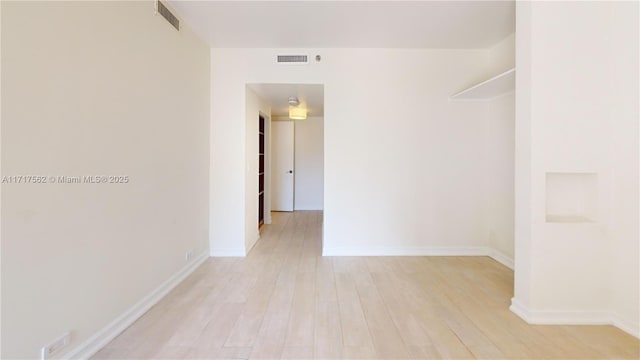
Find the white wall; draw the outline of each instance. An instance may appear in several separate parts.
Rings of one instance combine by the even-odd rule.
[[[620,6],[613,9],[611,15],[615,20],[612,27],[617,36],[609,37],[614,43],[615,55],[612,60],[613,80],[616,96],[613,103],[611,118],[618,119],[617,126],[613,127],[610,136],[610,158],[612,171],[611,200],[612,204],[610,238],[615,245],[611,255],[614,260],[614,267],[611,278],[613,291],[612,296],[612,310],[614,319],[628,331],[640,338],[640,170],[640,63],[639,59],[640,49],[639,29],[640,17],[640,7],[636,1],[635,5]]]
[[[245,183],[246,165],[246,107],[245,82],[234,82],[234,74],[224,70],[225,63],[221,63],[217,57],[212,53],[211,60],[211,112],[218,121],[211,121],[210,134],[210,146],[211,150],[210,173],[210,246],[211,256],[225,255],[242,256],[246,255],[246,217],[245,213],[246,201],[245,197],[246,187]],[[230,87],[217,86],[216,83],[226,84]],[[246,59],[235,59],[234,61],[246,61]]]
[[[515,93],[513,92],[488,101],[488,115],[484,123],[484,143],[483,147],[485,166],[484,173],[486,204],[485,212],[488,234],[488,245],[492,250],[494,256],[500,258],[502,262],[512,267],[514,254],[514,198],[515,106]],[[515,35],[514,33],[489,49],[489,76],[494,76],[515,67]]]
[[[532,37],[532,15],[530,2],[521,2],[516,5],[516,84],[517,92],[515,104],[516,113],[515,130],[515,167],[514,179],[515,183],[514,206],[514,295],[512,301],[511,309],[522,317],[526,316],[521,310],[530,308],[530,281],[532,274],[531,266],[533,261],[531,248],[532,238],[532,210],[531,206],[532,172],[532,133],[531,129],[532,117],[531,109],[532,55],[531,47]]]
[[[323,154],[324,146],[324,119],[321,117],[309,117],[307,120],[295,122],[295,181],[294,210],[322,210],[324,193],[323,189],[324,175],[324,158]]]
[[[613,323],[636,336],[640,336],[639,312],[638,187],[638,4],[615,2],[580,2],[544,3],[534,2],[517,4],[517,24],[516,165],[516,254],[515,291],[512,309],[528,321],[539,323]],[[546,176],[548,172],[597,173],[597,182],[592,191],[597,205],[595,223],[555,223],[545,221]]]
[[[490,60],[488,66],[489,75],[494,76],[515,67],[516,34],[513,33],[498,43],[489,48],[489,56]]]
[[[3,234],[2,225],[2,191],[3,187],[0,181],[0,272],[1,274],[2,264],[1,248],[3,242],[2,238]],[[0,1],[0,69],[2,69],[2,35],[2,10],[3,6]],[[2,331],[1,324],[3,323],[2,314],[2,303],[1,288],[0,289],[0,357],[3,354],[1,333]],[[1,112],[3,99],[2,94],[2,86],[0,85],[0,122],[1,122],[2,116]],[[0,123],[0,161],[2,158],[2,126]],[[4,174],[0,162],[0,180]],[[2,71],[0,70],[0,84],[2,83]]]
[[[160,17],[154,15],[153,2],[77,2],[61,4],[50,2],[2,2],[2,172],[3,176],[20,175],[69,176],[96,175],[126,175],[130,180],[125,184],[2,184],[2,358],[39,358],[40,347],[67,331],[72,331],[70,349],[87,349],[78,347],[135,304],[188,266],[184,253],[192,250],[195,261],[208,253],[209,73],[209,49],[186,28],[178,33]]]
[[[245,178],[245,240],[244,244],[245,254],[249,252],[259,237],[258,220],[258,189],[259,155],[258,157],[259,145],[259,140],[258,136],[259,128],[259,115],[265,116],[265,127],[269,127],[271,112],[270,105],[261,98],[248,86],[245,88],[246,94],[245,122],[246,126],[245,141],[246,141]],[[266,180],[270,178],[270,173],[265,173],[265,189],[269,189],[270,183]],[[265,222],[270,224],[270,211],[265,211]],[[265,135],[266,144],[264,148],[268,147],[268,135]],[[268,169],[266,162],[264,170]],[[270,156],[264,156],[266,160]],[[266,218],[269,213],[269,219]]]
[[[483,148],[485,159],[485,168],[484,172],[486,204],[485,212],[488,235],[488,245],[494,252],[494,256],[499,256],[504,263],[512,267],[514,256],[514,170],[515,94],[511,93],[488,102],[490,116],[485,120],[484,135],[485,144]]]
[[[312,49],[286,50],[287,54],[296,52],[322,55],[322,60],[302,67],[275,64],[276,49],[212,49],[212,175],[212,202],[211,251],[237,249],[244,244],[244,163],[246,125],[243,110],[245,83],[325,84],[324,169],[324,238],[325,254],[424,254],[445,250],[468,253],[486,245],[486,225],[483,217],[484,195],[478,189],[484,172],[482,146],[483,122],[476,119],[486,117],[488,106],[478,103],[451,103],[448,97],[487,72],[488,50]]]

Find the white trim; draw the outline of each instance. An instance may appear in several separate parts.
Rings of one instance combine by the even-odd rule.
[[[378,247],[372,246],[366,247],[323,247],[323,256],[488,256],[488,252],[486,247],[470,247],[466,246],[456,247],[394,247],[384,246]]]
[[[512,270],[514,269],[514,262],[513,258],[493,248],[481,246],[471,247],[467,246],[455,247],[393,247],[383,246],[381,247],[333,247],[323,247],[323,256],[487,256]]]
[[[595,311],[570,311],[558,310],[544,311],[528,309],[524,306],[517,299],[513,298],[510,310],[515,313],[528,323],[533,324],[564,325],[607,325],[612,323],[609,312]]]
[[[118,317],[105,327],[83,342],[65,354],[61,359],[87,359],[95,354],[128,327],[138,319],[195,270],[208,258],[208,253],[204,251],[158,287]]]
[[[254,248],[261,237],[259,229],[256,229],[255,239],[256,240],[251,243],[251,246],[246,246],[245,244],[246,248],[245,255],[241,255],[244,257],[247,254]],[[227,256],[221,256],[224,257],[229,257]]]
[[[244,248],[238,248],[235,247],[231,248],[211,248],[210,251],[210,256],[213,257],[244,257],[246,256],[246,252]]]
[[[619,316],[610,312],[602,311],[547,311],[531,310],[522,305],[516,298],[512,298],[511,303],[510,310],[528,323],[533,324],[560,325],[612,325],[633,336],[640,339],[640,324],[623,319]]]
[[[322,211],[325,210],[321,207],[319,208],[316,206],[300,206],[296,207],[295,203],[294,205],[294,211]]]
[[[510,269],[514,271],[514,261],[513,257],[509,256],[506,254],[498,250],[492,248],[488,248],[488,256]]]
[[[611,316],[612,321],[612,325],[633,336],[640,339],[640,322],[635,322],[623,318],[614,312]]]
[[[530,323],[529,316],[525,306],[523,306],[514,296],[511,300],[511,304],[509,308],[510,312],[511,311],[524,320],[525,322]]]

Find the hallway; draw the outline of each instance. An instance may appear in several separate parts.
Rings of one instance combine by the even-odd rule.
[[[322,211],[273,213],[273,224],[265,227],[261,238],[246,258],[210,258],[165,298],[96,355],[95,359],[170,358],[201,359],[303,359],[374,358],[378,359],[421,358],[523,358],[534,359],[639,358],[640,341],[611,326],[533,326],[527,324],[508,310],[513,289],[513,272],[487,257],[321,257]]]

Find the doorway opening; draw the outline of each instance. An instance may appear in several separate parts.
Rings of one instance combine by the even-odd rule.
[[[324,84],[247,84],[248,97],[258,104],[247,108],[261,110],[253,119],[258,124],[256,141],[258,149],[256,202],[258,230],[271,223],[271,211],[290,212],[306,210],[324,211]],[[306,109],[306,120],[292,120],[289,116],[290,105],[288,100],[292,97],[299,99],[299,107]],[[251,202],[247,202],[247,206],[252,206]]]

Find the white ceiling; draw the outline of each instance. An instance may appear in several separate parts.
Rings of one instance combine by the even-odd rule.
[[[515,31],[515,1],[243,1],[202,1],[168,0],[181,19],[212,47],[251,48],[454,48],[486,48],[498,42]]]
[[[515,31],[515,3],[511,1],[299,1],[216,1],[168,0],[179,17],[212,47],[249,48],[481,48],[490,47]],[[323,116],[324,104],[323,85],[259,84],[251,84],[250,88],[272,105],[272,116],[288,116],[288,96],[297,96],[309,112],[309,116]]]
[[[288,116],[288,97],[293,96],[298,97],[301,106],[307,107],[309,117],[316,116],[324,116],[324,86],[315,84],[249,84],[248,86],[253,90],[264,100],[270,104],[272,108],[272,117],[284,117]]]

